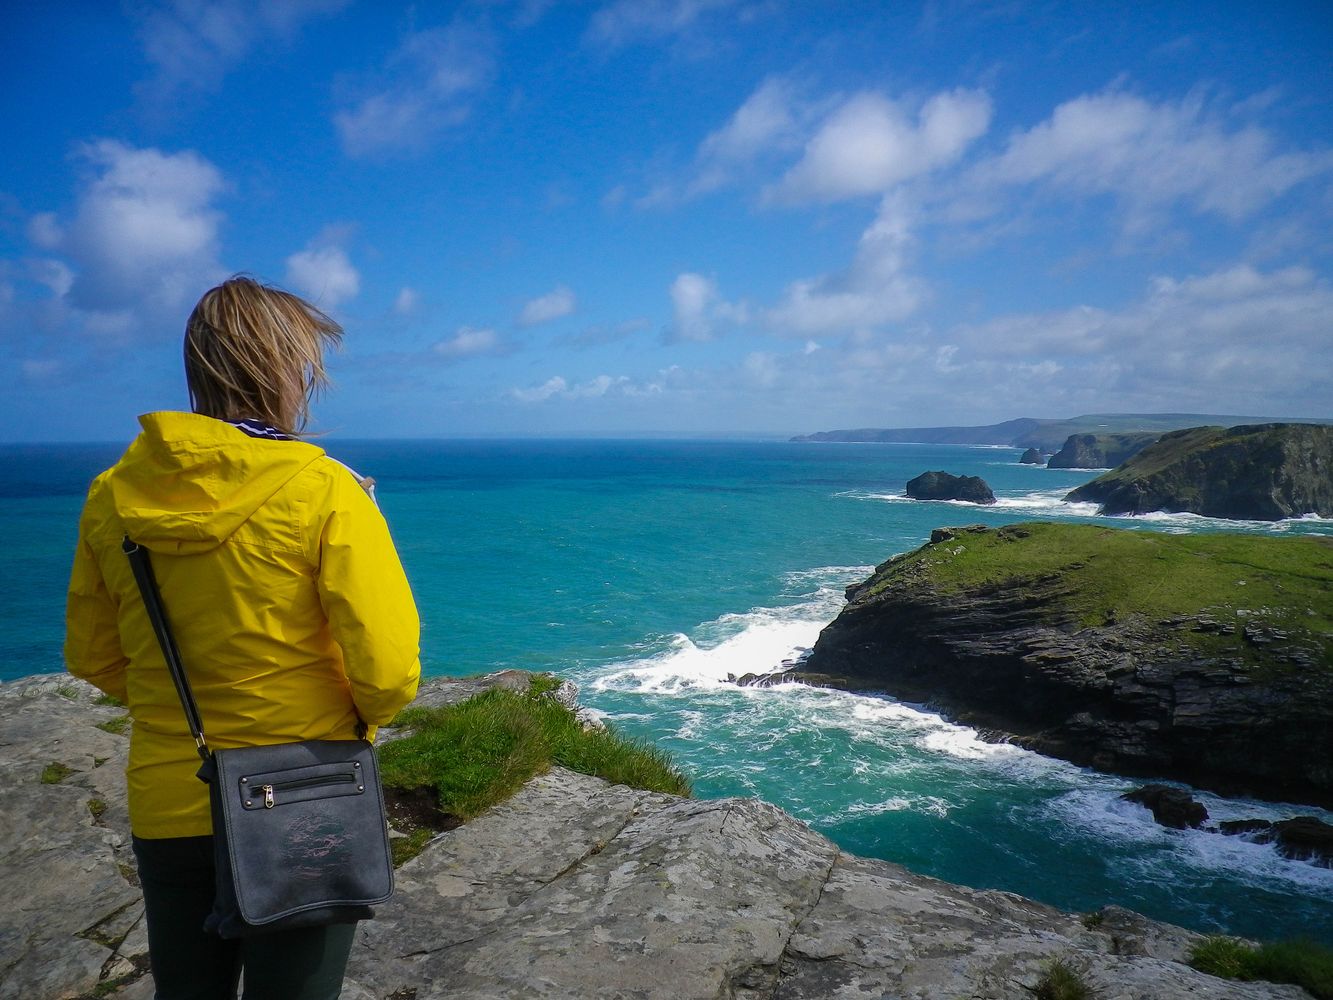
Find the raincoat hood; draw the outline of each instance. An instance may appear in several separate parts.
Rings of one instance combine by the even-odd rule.
[[[195,413],[157,412],[140,416],[142,431],[107,478],[115,510],[130,538],[154,552],[189,554],[209,551],[226,540],[284,485],[325,454],[321,448],[302,441],[255,438],[226,422]]]

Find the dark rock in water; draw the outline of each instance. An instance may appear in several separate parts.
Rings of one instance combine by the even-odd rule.
[[[957,476],[941,471],[925,472],[908,482],[906,488],[906,495],[917,500],[960,500],[983,505],[995,504],[996,500],[991,488],[979,477]]]
[[[1273,824],[1270,820],[1258,819],[1248,819],[1246,820],[1225,821],[1218,823],[1218,831],[1224,835],[1233,836],[1244,836],[1250,834],[1261,833],[1271,830]]]
[[[769,687],[792,682],[807,684],[811,686],[844,690],[849,687],[849,680],[845,677],[821,673],[814,673],[793,669],[766,673],[748,672],[742,675],[727,674],[726,681],[743,687]]]
[[[1320,867],[1333,867],[1333,827],[1312,816],[1299,816],[1274,823],[1273,828],[1279,851],[1284,857],[1310,861]]]
[[[1020,464],[1026,464],[1037,465],[1042,463],[1042,454],[1037,448],[1028,448],[1023,454],[1020,459]]]
[[[1229,821],[1218,824],[1218,831],[1226,835],[1240,836],[1259,844],[1275,843],[1279,853],[1288,859],[1307,861],[1319,867],[1333,867],[1333,826],[1311,816],[1299,816],[1276,822],[1260,819]]]
[[[1163,826],[1174,829],[1199,828],[1208,817],[1207,809],[1185,790],[1161,784],[1151,783],[1122,795],[1121,799],[1143,805],[1151,811],[1156,822]]]
[[[1065,500],[1099,502],[1104,514],[1135,514],[1155,511],[1186,512],[1221,518],[1275,520],[1307,514],[1333,515],[1333,426],[1300,424],[1267,424],[1231,427],[1202,427],[1168,433],[1119,467],[1069,493]]]
[[[1158,439],[1159,435],[1153,432],[1140,433],[1108,434],[1076,434],[1069,437],[1060,451],[1050,457],[1047,463],[1047,468],[1076,469],[1090,469],[1111,468],[1121,464]]]

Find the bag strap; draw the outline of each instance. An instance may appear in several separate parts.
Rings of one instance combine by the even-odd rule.
[[[121,546],[128,558],[159,644],[186,716],[187,722],[201,758],[206,762],[212,759],[207,746],[197,705],[184,670],[179,651],[165,616],[164,609],[147,550],[133,541],[126,535]]]

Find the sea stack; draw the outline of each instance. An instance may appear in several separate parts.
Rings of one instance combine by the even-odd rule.
[[[920,500],[960,500],[981,505],[995,504],[996,499],[990,487],[981,477],[957,476],[941,471],[933,471],[924,473],[908,482],[906,488],[906,496]]]

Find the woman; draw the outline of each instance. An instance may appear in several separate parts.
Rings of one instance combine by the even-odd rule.
[[[342,329],[309,302],[238,276],[205,293],[187,322],[183,353],[193,413],[161,412],[141,416],[142,431],[116,465],[93,481],[83,512],[68,597],[66,656],[69,671],[126,703],[134,720],[127,776],[133,844],[145,897],[151,964],[159,1000],[233,998],[242,965],[246,999],[319,1000],[338,997],[355,924],[296,930],[227,941],[202,931],[213,900],[212,834],[207,788],[197,777],[197,751],[121,544],[124,535],[150,550],[164,603],[213,750],[312,739],[354,739],[362,723],[372,733],[414,697],[419,675],[417,610],[383,518],[352,472],[300,439],[314,393],[327,384],[322,351],[340,341]]]

